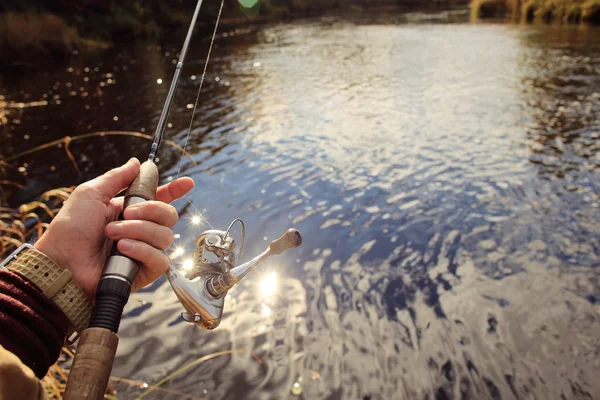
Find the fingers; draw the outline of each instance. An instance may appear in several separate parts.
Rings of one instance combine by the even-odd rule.
[[[101,193],[104,202],[107,203],[122,190],[129,186],[138,174],[140,167],[140,162],[136,158],[132,158],[124,165],[109,171],[103,175],[88,182],[85,185],[94,189]]]
[[[161,201],[166,203],[170,203],[180,198],[189,192],[194,186],[194,182],[191,178],[187,177],[183,177],[171,182],[168,184],[158,188],[156,198],[157,201]]]
[[[125,220],[142,220],[154,222],[154,223],[168,227],[172,227],[178,222],[179,218],[177,211],[172,205],[157,201],[148,201],[146,202],[130,206],[123,213]]]
[[[123,239],[130,239],[142,242],[158,249],[167,250],[173,242],[173,232],[168,227],[160,225],[156,223],[148,221],[132,220],[134,221],[119,221],[108,224],[105,229],[106,236],[115,241]]]
[[[128,239],[123,239],[118,242],[117,247],[122,254],[140,262],[143,266],[139,270],[133,289],[134,291],[151,283],[166,271],[169,265],[169,258],[165,253],[147,244],[140,241]]]
[[[186,177],[182,177],[166,185],[159,187],[157,191],[156,201],[167,203],[170,203],[187,194],[194,186],[194,181],[190,178]],[[112,202],[116,209],[116,214],[119,215],[123,206],[123,197],[113,198]]]

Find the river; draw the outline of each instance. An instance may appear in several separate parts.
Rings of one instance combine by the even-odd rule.
[[[176,244],[191,253],[196,235],[209,225],[193,225],[190,219],[200,211],[209,223],[223,230],[236,217],[244,219],[248,231],[243,259],[247,261],[290,226],[303,232],[304,244],[262,266],[229,293],[223,322],[211,333],[180,320],[181,307],[164,278],[130,298],[120,331],[121,343],[112,375],[152,384],[198,358],[224,349],[246,351],[214,358],[177,375],[161,387],[210,399],[272,399],[297,398],[291,391],[295,382],[304,399],[577,399],[600,398],[600,28],[580,26],[527,26],[462,22],[464,13],[434,15],[402,14],[320,18],[219,31],[187,149],[195,162],[184,157],[180,172],[196,179],[193,194],[175,204],[182,213]],[[182,39],[178,37],[166,44],[146,43],[119,46],[98,56],[75,57],[69,66],[40,73],[9,73],[0,81],[5,102],[48,101],[47,105],[9,111],[2,139],[5,156],[69,135],[118,130],[152,133],[164,101]],[[69,147],[82,173],[80,177],[62,148],[49,148],[21,159],[26,175],[16,177],[26,188],[10,197],[14,207],[50,188],[76,184],[148,151],[148,140],[126,136],[103,136],[73,142]],[[183,146],[208,45],[208,37],[194,39],[166,137]],[[182,153],[165,142],[159,166],[164,183],[177,175]],[[132,398],[144,389],[115,382],[118,398]],[[172,392],[155,391],[148,398],[185,398]]]

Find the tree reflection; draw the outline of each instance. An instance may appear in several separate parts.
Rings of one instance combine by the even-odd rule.
[[[522,91],[529,113],[534,117],[527,129],[527,141],[531,152],[530,161],[535,164],[541,176],[547,179],[558,178],[572,184],[570,190],[577,190],[578,185],[593,184],[585,177],[600,168],[600,160],[595,156],[600,148],[599,120],[597,116],[600,111],[600,46],[597,41],[599,32],[597,28],[587,27],[547,27],[533,34],[521,36],[526,46],[522,57],[521,68],[523,72],[522,83]]]

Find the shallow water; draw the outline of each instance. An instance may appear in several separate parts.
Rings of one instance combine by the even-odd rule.
[[[207,398],[292,398],[292,384],[299,382],[305,399],[370,398],[579,399],[600,397],[600,223],[600,153],[600,29],[585,27],[526,27],[500,24],[426,23],[416,15],[360,18],[327,18],[228,31],[219,34],[187,148],[197,165],[184,158],[181,173],[193,176],[197,186],[190,197],[176,204],[182,212],[176,244],[191,252],[195,235],[208,226],[191,226],[192,202],[211,224],[222,229],[237,216],[245,220],[248,230],[244,261],[292,225],[302,231],[305,244],[263,266],[229,294],[225,317],[219,329],[208,333],[179,319],[181,308],[164,278],[130,299],[120,331],[121,343],[113,375],[153,383],[198,358],[222,350],[241,349],[247,352],[210,359],[172,379],[162,387]],[[76,59],[68,69],[41,74],[5,75],[1,83],[6,101],[35,102],[46,93],[49,105],[9,110],[2,137],[4,154],[15,153],[63,136],[106,130],[153,131],[165,96],[179,43],[178,37],[171,45],[142,44],[121,48],[96,59]],[[105,136],[73,142],[70,147],[84,176],[80,178],[62,148],[48,149],[22,158],[28,176],[14,176],[29,190],[11,197],[14,204],[37,197],[42,190],[82,181],[126,160],[133,154],[144,158],[149,142],[138,138]],[[208,42],[196,38],[175,104],[167,137],[183,146]],[[177,175],[181,153],[165,142],[160,165],[164,182]],[[129,399],[143,390],[118,383],[119,395]],[[150,398],[182,398],[170,392],[154,392]],[[275,293],[267,289],[275,281]]]

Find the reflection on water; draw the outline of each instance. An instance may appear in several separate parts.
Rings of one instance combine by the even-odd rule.
[[[600,31],[592,28],[491,25],[396,23],[389,15],[384,20],[313,20],[228,32],[219,37],[188,149],[198,165],[185,161],[182,173],[194,176],[197,185],[192,197],[177,205],[184,210],[189,199],[212,225],[223,230],[234,217],[243,218],[249,231],[244,260],[254,256],[291,224],[303,232],[304,245],[265,265],[229,293],[223,322],[215,332],[205,332],[180,320],[181,307],[164,279],[132,297],[120,331],[121,345],[113,374],[152,383],[205,354],[227,349],[244,349],[249,352],[212,359],[171,380],[164,387],[211,398],[289,398],[300,390],[303,398],[592,398],[600,395],[600,316],[599,239]],[[27,101],[60,93],[60,102],[11,114],[4,146],[12,153],[69,134],[100,130],[152,130],[165,95],[177,46],[136,46],[99,60],[82,61],[70,71],[4,81],[9,101]],[[47,150],[27,160],[27,187],[39,191],[97,174],[135,154],[141,157],[148,150],[138,138],[104,138],[70,146],[86,176],[79,179],[61,149]],[[170,138],[182,144],[198,84],[207,42],[198,40],[171,118]],[[185,216],[177,227],[180,262],[185,263],[200,230],[209,228],[204,219],[194,226]],[[177,174],[180,153],[165,145],[160,159],[164,180]],[[90,95],[64,97],[67,82]],[[127,396],[139,393],[138,389],[122,387]]]

